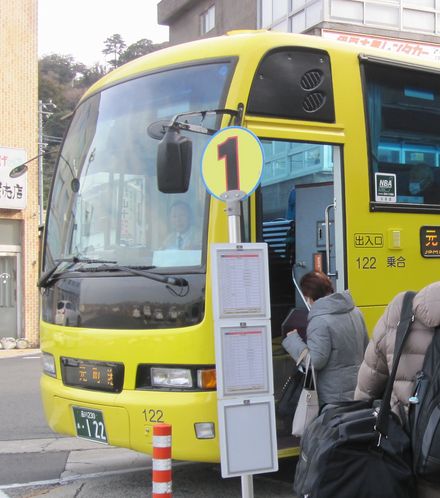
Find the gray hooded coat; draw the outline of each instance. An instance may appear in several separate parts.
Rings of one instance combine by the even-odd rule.
[[[315,369],[319,404],[353,400],[357,379],[358,371],[363,359],[365,349],[368,343],[368,336],[363,316],[360,310],[356,307],[348,290],[340,293],[335,293],[317,300],[312,305],[308,315],[307,336],[307,345],[297,333],[288,335],[281,344],[296,362],[304,348],[309,347],[311,362]]]

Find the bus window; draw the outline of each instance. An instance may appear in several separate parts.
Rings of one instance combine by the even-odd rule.
[[[440,126],[440,96],[437,75],[409,69],[374,63],[365,63],[364,71],[367,93],[366,99],[370,153],[371,189],[373,203],[386,203],[385,209],[403,209],[407,211],[421,206],[425,209],[440,204],[440,140],[438,133]],[[383,196],[378,191],[378,183],[382,181],[390,181],[391,191],[389,197]]]

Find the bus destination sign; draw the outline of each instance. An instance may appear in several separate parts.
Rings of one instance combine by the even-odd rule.
[[[62,357],[61,360],[63,381],[65,385],[97,390],[115,392],[121,392],[123,383],[124,369],[122,364],[83,360]]]

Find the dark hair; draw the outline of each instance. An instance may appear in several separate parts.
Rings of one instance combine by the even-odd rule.
[[[305,297],[309,297],[315,301],[320,298],[324,297],[333,293],[334,291],[332,283],[328,276],[321,272],[313,271],[306,274],[301,278],[300,283],[300,287]]]

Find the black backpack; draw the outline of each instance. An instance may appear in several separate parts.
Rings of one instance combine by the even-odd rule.
[[[410,399],[409,421],[413,454],[414,470],[416,475],[429,482],[440,483],[440,327],[436,327],[432,341],[426,352],[422,370],[417,375],[414,395]]]

